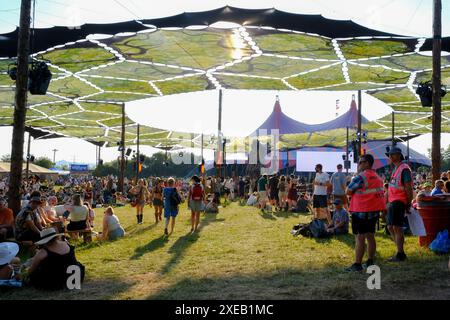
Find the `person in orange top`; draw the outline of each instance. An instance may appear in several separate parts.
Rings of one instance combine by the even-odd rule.
[[[358,164],[358,174],[353,178],[346,191],[347,195],[351,196],[350,209],[352,220],[352,230],[356,240],[355,251],[355,263],[349,267],[344,271],[362,271],[364,267],[368,267],[374,264],[374,258],[376,250],[375,232],[376,224],[379,218],[380,212],[386,209],[383,181],[372,168],[374,161],[373,155],[366,154],[360,157]],[[368,259],[363,267],[362,261],[365,251],[365,240],[367,239]]]
[[[0,240],[3,240],[9,238],[13,238],[14,236],[14,216],[12,210],[6,207],[6,201],[4,198],[0,198]]]
[[[413,181],[410,167],[408,165],[404,160],[401,149],[393,146],[387,154],[393,167],[394,167],[391,175],[388,188],[387,223],[388,229],[396,245],[397,253],[388,260],[390,262],[400,262],[407,259],[404,249],[404,241],[403,228],[405,220],[405,215],[410,213],[411,204],[413,197]]]

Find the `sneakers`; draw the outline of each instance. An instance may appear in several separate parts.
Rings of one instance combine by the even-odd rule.
[[[164,230],[164,235],[168,235],[168,230],[166,227]]]
[[[362,265],[364,269],[366,269],[370,266],[375,264],[374,263],[373,259],[369,259]]]
[[[363,268],[361,264],[353,263],[355,264],[353,264],[349,267],[343,270],[346,272],[362,272],[363,270]]]
[[[402,262],[406,260],[407,258],[406,254],[403,251],[402,253],[398,253],[387,260],[387,262]]]

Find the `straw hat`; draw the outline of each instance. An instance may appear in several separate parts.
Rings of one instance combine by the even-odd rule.
[[[47,228],[49,229],[44,229],[41,231],[40,232],[40,236],[41,240],[38,241],[34,244],[38,245],[42,245],[47,243],[54,238],[63,234],[58,234],[54,228]]]
[[[19,247],[17,243],[11,242],[2,242],[4,243],[0,243],[0,265],[8,264],[15,257],[19,251]]]

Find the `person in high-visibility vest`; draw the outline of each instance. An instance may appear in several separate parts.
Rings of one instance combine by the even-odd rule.
[[[349,210],[351,214],[352,224],[352,231],[356,238],[355,253],[355,262],[349,267],[344,271],[360,271],[374,264],[374,258],[376,250],[375,231],[377,222],[380,216],[380,212],[386,209],[386,205],[383,185],[383,181],[372,168],[374,161],[373,155],[366,154],[360,157],[358,164],[358,174],[352,180],[346,190],[346,194],[351,197],[350,206]],[[362,261],[365,251],[365,242],[366,238],[368,246],[368,258],[363,267]]]
[[[388,200],[386,221],[390,234],[396,245],[397,253],[387,261],[394,262],[398,262],[406,260],[406,255],[404,251],[404,239],[403,228],[405,221],[405,213],[409,215],[413,196],[413,181],[410,167],[408,165],[404,160],[401,149],[397,147],[392,147],[386,155],[388,155],[391,163],[394,167],[390,179],[388,189]]]

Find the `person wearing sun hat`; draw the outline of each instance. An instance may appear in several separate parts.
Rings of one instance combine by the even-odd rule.
[[[13,242],[2,242],[0,245],[0,280],[7,280],[11,279],[14,275],[14,270],[11,264],[11,262],[16,256],[19,251],[19,245]]]
[[[30,199],[28,204],[20,211],[16,217],[15,224],[16,239],[19,241],[30,241],[37,242],[40,238],[40,231],[43,229],[40,216],[39,215],[37,209],[41,203],[41,196],[35,196]]]
[[[31,266],[28,271],[29,275],[29,284],[39,289],[57,290],[66,288],[67,283],[67,279],[71,274],[67,272],[69,266],[76,265],[80,267],[81,273],[81,282],[84,278],[84,266],[76,260],[74,247],[70,245],[65,241],[61,239],[62,234],[59,234],[53,227],[40,231],[40,240],[35,243],[40,249],[33,258]]]
[[[388,187],[388,199],[386,220],[389,232],[396,245],[397,253],[387,260],[390,262],[398,262],[405,261],[407,258],[404,249],[404,239],[403,228],[405,221],[405,214],[409,214],[413,197],[413,182],[411,169],[405,160],[401,149],[395,146],[392,146],[386,155],[387,155],[393,168]]]

